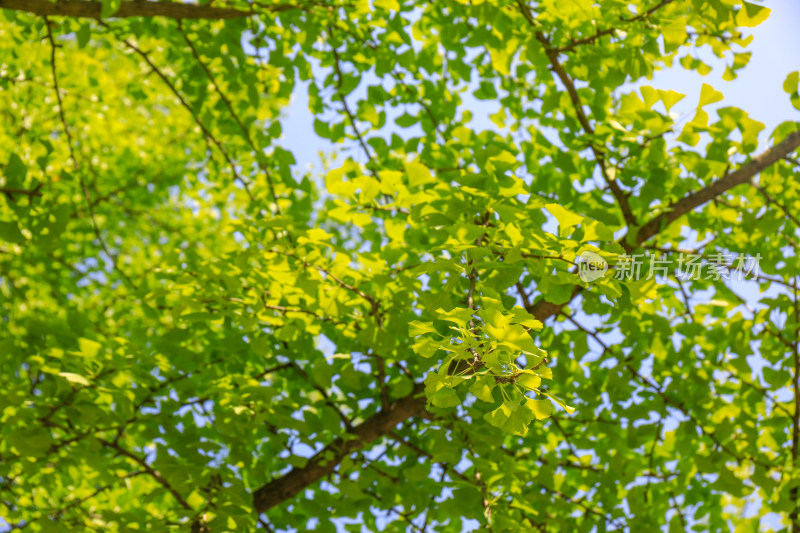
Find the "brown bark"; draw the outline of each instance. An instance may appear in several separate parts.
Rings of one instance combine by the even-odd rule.
[[[426,399],[421,395],[424,385],[418,384],[410,395],[392,402],[388,409],[380,411],[355,428],[349,439],[337,439],[314,456],[304,468],[296,468],[256,490],[254,494],[254,508],[260,514],[284,502],[333,472],[340,461],[349,454],[365,447],[382,436],[389,434],[398,424],[412,417],[421,415],[425,411]],[[658,233],[662,228],[693,209],[719,196],[737,185],[748,183],[763,170],[788,155],[800,146],[800,130],[733,172],[682,199],[672,206],[670,210],[656,217],[639,229],[636,236],[636,244],[640,245]],[[566,304],[556,304],[540,300],[526,308],[536,319],[542,322],[559,313]],[[570,297],[570,302],[583,291],[583,287],[576,285]],[[334,453],[327,461],[323,457],[330,452]]]
[[[109,18],[146,17],[163,17],[177,19],[226,19],[252,16],[252,12],[237,9],[213,7],[208,5],[168,2],[158,2],[146,1],[126,1],[122,2],[119,9]],[[47,0],[0,0],[0,9],[23,11],[42,16],[65,16],[77,18],[101,18],[102,5],[101,1],[75,0],[61,0],[54,2]]]
[[[637,234],[636,243],[641,244],[655,235],[665,226],[699,206],[719,196],[732,188],[741,184],[748,183],[763,170],[787,156],[800,146],[800,131],[796,131],[788,136],[782,141],[745,164],[734,172],[729,173],[705,187],[686,196],[673,205],[669,210],[654,218],[640,228]]]
[[[660,232],[664,228],[685,214],[723,194],[734,187],[742,184],[749,183],[763,170],[778,161],[784,158],[800,147],[800,130],[791,134],[778,144],[768,149],[738,169],[733,172],[729,173],[705,187],[689,194],[674,204],[666,211],[655,217],[639,228],[634,243],[629,243],[626,235],[619,242],[626,250],[630,251],[639,246]],[[561,304],[554,304],[542,299],[527,307],[528,311],[541,321],[560,312],[563,307],[583,291],[583,287],[576,285],[567,303]]]
[[[338,438],[312,457],[303,468],[294,468],[286,474],[257,489],[253,496],[254,509],[260,514],[284,502],[333,472],[344,457],[363,448],[380,437],[391,433],[398,424],[410,418],[420,415],[425,409],[426,401],[423,395],[424,385],[418,384],[412,393],[391,403],[387,409],[383,409],[356,427],[344,438]]]

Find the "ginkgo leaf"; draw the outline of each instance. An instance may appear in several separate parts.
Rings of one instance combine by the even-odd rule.
[[[711,104],[721,101],[724,97],[722,93],[718,91],[708,84],[703,84],[701,91],[700,100],[698,105],[700,107]]]
[[[542,381],[540,377],[532,374],[522,374],[516,378],[517,383],[526,388],[530,390],[537,390],[540,386]]]
[[[583,220],[582,216],[578,215],[558,204],[547,204],[546,208],[556,219],[558,221],[560,230],[562,235],[571,228],[578,224]]]
[[[433,324],[429,322],[411,321],[409,324],[409,333],[412,337],[416,337],[423,334],[430,333],[437,333],[436,329],[433,326]]]
[[[59,375],[64,378],[68,381],[79,385],[88,386],[91,384],[85,377],[78,374],[66,372],[60,372]]]
[[[409,178],[409,185],[413,187],[436,181],[428,168],[419,163],[406,163],[405,168]]]
[[[0,408],[1,528],[48,531],[207,531],[386,530],[574,531],[751,530],[791,524],[795,501],[795,392],[800,304],[796,293],[800,139],[796,115],[766,109],[800,105],[798,72],[776,79],[778,61],[791,59],[792,9],[755,0],[536,1],[166,2],[115,0],[72,2],[0,1]],[[707,82],[695,102],[685,100],[692,77],[716,70],[726,81],[738,77],[739,109]],[[777,59],[754,53],[753,43],[783,52]],[[602,263],[609,262],[605,277],[582,276]]]
[[[761,6],[751,2],[744,1],[736,17],[736,22],[740,25],[747,27],[755,27],[759,25],[769,17],[771,10],[765,6]]]
[[[456,406],[460,404],[461,400],[455,390],[449,387],[445,387],[440,389],[430,397],[431,403],[437,407],[447,408]]]
[[[552,402],[548,399],[527,399],[526,404],[528,407],[534,414],[537,420],[542,420],[550,417],[553,412]]]
[[[479,399],[485,402],[493,402],[494,400],[490,378],[482,377],[478,377],[470,388],[470,391]]]

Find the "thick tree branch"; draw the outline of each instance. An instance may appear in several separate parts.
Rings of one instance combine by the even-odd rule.
[[[311,458],[304,468],[296,468],[256,490],[253,497],[254,508],[259,514],[267,511],[292,498],[308,487],[334,472],[340,461],[349,454],[361,449],[382,436],[387,435],[401,422],[424,412],[426,401],[420,394],[424,388],[418,384],[413,393],[390,404],[388,408],[380,411],[355,428],[346,439],[338,438]],[[707,202],[739,184],[747,183],[763,170],[788,155],[800,146],[800,131],[792,134],[783,141],[738,169],[706,187],[687,196],[672,206],[670,210],[654,218],[640,228],[635,237],[636,245],[640,245],[658,233],[662,228],[693,209]],[[567,303],[556,304],[542,300],[525,307],[541,322],[559,313],[564,306],[582,292],[583,288],[576,285]],[[580,101],[573,92],[570,96],[575,106],[579,120],[587,133],[592,134],[592,128],[581,108]],[[557,60],[551,61],[557,75],[560,65]],[[625,198],[621,191],[615,191],[618,199]],[[621,243],[630,246],[624,238]],[[630,218],[631,213],[626,213],[626,219]],[[572,93],[568,82],[568,92]]]
[[[304,468],[296,469],[260,488],[254,494],[254,507],[258,513],[264,512],[291,498],[307,487],[333,472],[337,464],[347,455],[362,448],[378,438],[391,432],[397,424],[424,411],[426,399],[417,395],[423,390],[419,384],[412,394],[392,403],[387,410],[381,411],[354,429],[355,438],[346,440],[338,439],[314,456]],[[735,186],[749,182],[760,172],[800,147],[800,130],[789,135],[784,141],[769,149],[740,168],[707,186],[685,197],[672,206],[670,210],[656,217],[640,228],[636,236],[636,245],[641,244],[658,233],[662,227],[669,224],[684,214],[722,194]],[[542,321],[559,313],[563,307],[583,291],[583,287],[576,285],[567,302],[555,304],[542,299],[526,308],[537,320]],[[323,458],[327,452],[334,452],[334,457],[327,460]],[[620,242],[627,243],[624,237]]]
[[[14,188],[0,187],[0,193],[7,194],[16,194],[28,196],[43,196],[39,189],[40,187],[35,188],[37,189],[30,190]]]
[[[667,211],[652,219],[640,228],[636,237],[636,245],[641,244],[657,234],[663,226],[667,225],[699,206],[721,195],[736,186],[749,182],[762,171],[790,154],[800,146],[800,129],[787,136],[783,141],[764,152],[733,172],[729,173],[705,187],[686,196],[670,207]]]
[[[568,74],[559,60],[559,53],[551,47],[550,42],[544,34],[538,32],[535,37],[542,45],[554,72],[565,87],[579,122],[585,133],[591,137],[595,132],[585,112],[573,80]],[[600,168],[602,175],[619,206],[627,226],[636,226],[637,222],[629,204],[626,194],[620,187],[616,179],[610,175],[607,166],[604,152],[591,141],[589,146]]]
[[[114,13],[113,18],[141,17],[162,17],[178,19],[211,19],[215,20],[248,17],[255,13],[236,9],[214,7],[207,5],[171,2],[139,1],[123,1],[118,11]],[[83,18],[101,18],[102,5],[101,1],[73,0],[61,0],[54,2],[47,0],[0,0],[0,8],[12,10],[23,11],[42,16],[63,16]],[[293,6],[282,6],[286,9]]]
[[[422,384],[418,384],[412,393],[390,404],[388,408],[380,411],[353,429],[348,439],[337,439],[311,458],[304,468],[296,468],[256,490],[253,497],[254,508],[259,514],[265,512],[291,498],[326,476],[332,473],[344,457],[353,452],[362,449],[367,445],[382,436],[392,436],[392,432],[398,424],[412,417],[422,415],[425,411],[427,399],[421,394],[425,388]],[[558,313],[565,304],[553,304],[543,300],[534,305],[529,310],[538,320],[542,321]],[[582,287],[576,286],[570,300],[582,291]],[[334,455],[326,460],[325,455],[330,451]]]
[[[642,244],[660,232],[662,228],[673,222],[681,216],[721,195],[737,185],[749,183],[762,171],[778,161],[784,158],[800,147],[800,130],[790,134],[787,138],[750,161],[735,171],[727,174],[720,179],[699,190],[689,194],[671,206],[669,210],[653,218],[639,229],[633,242],[629,242],[627,236],[620,239],[619,243],[629,251]],[[542,321],[560,312],[563,307],[583,291],[583,287],[576,285],[567,302],[555,304],[542,299],[525,308],[539,320]]]
[[[418,384],[413,393],[390,404],[388,409],[382,410],[355,428],[348,439],[337,439],[311,458],[306,467],[294,469],[255,491],[253,499],[255,510],[260,514],[286,501],[331,473],[345,456],[361,449],[382,436],[389,435],[398,424],[409,418],[423,414],[427,400],[420,394],[424,388]],[[640,229],[636,236],[637,244],[641,244],[659,232],[663,225],[671,223],[682,215],[720,195],[737,185],[749,182],[760,172],[800,147],[800,130],[740,168],[708,186],[689,195],[675,204],[671,210],[656,217]],[[576,285],[567,303],[556,304],[541,300],[527,307],[537,320],[543,321],[559,313],[565,305],[583,291],[583,287]],[[325,456],[332,452],[332,457]]]
[[[341,460],[348,455],[363,448],[370,443],[385,435],[389,435],[397,425],[411,417],[419,415],[424,411],[426,402],[424,397],[418,397],[424,390],[423,384],[418,384],[412,393],[405,397],[390,403],[389,408],[380,411],[357,426],[344,438],[338,438],[311,458],[304,468],[294,468],[286,474],[257,489],[253,496],[253,506],[258,514],[265,512],[293,497],[306,488],[333,472]]]

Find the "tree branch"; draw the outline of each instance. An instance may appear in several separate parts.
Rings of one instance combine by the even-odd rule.
[[[180,492],[175,489],[163,476],[162,474],[147,463],[145,459],[126,449],[121,446],[116,442],[112,442],[98,437],[97,440],[104,446],[114,450],[118,455],[126,457],[137,464],[148,474],[152,477],[168,491],[186,511],[193,511],[193,509]]]
[[[217,83],[208,66],[203,62],[197,49],[184,30],[180,20],[177,21],[178,29],[196,61],[206,75],[210,82],[229,111],[230,115],[235,121],[255,156],[261,152],[254,142],[247,128],[235,110],[230,100],[225,94]],[[260,158],[256,156],[256,161],[259,167],[265,175],[269,191],[274,203],[277,214],[281,214],[271,174],[269,170]]]
[[[296,468],[256,490],[253,497],[254,508],[259,514],[267,511],[295,496],[300,492],[333,472],[340,461],[349,454],[359,450],[382,436],[389,435],[396,425],[405,420],[424,412],[426,401],[420,394],[424,388],[417,384],[413,393],[390,404],[389,408],[380,411],[351,431],[355,438],[337,439],[311,458],[305,468]],[[640,228],[636,235],[637,246],[655,235],[666,225],[695,208],[722,194],[736,185],[747,183],[760,172],[800,147],[800,130],[790,135],[782,142],[766,151],[737,170],[726,175],[708,186],[685,197],[674,205],[671,210],[656,217]],[[536,319],[542,321],[560,312],[566,303],[556,304],[541,300],[526,308]],[[576,285],[568,301],[572,301],[584,288]]]
[[[595,134],[594,129],[587,117],[573,80],[568,74],[559,60],[557,51],[551,47],[550,40],[540,32],[534,36],[542,45],[551,64],[552,69],[565,87],[572,104],[578,120],[585,133],[591,137]],[[602,175],[619,206],[627,226],[636,226],[637,222],[629,204],[626,194],[620,187],[615,177],[609,175],[604,152],[594,144],[593,138],[589,146],[600,168]]]
[[[729,173],[705,187],[686,196],[673,205],[670,209],[652,219],[640,228],[636,237],[637,245],[646,241],[658,233],[663,226],[669,224],[695,208],[717,197],[738,185],[750,182],[756,175],[776,162],[786,157],[800,146],[800,129],[789,135],[782,141],[745,164],[734,172]]]
[[[589,44],[593,43],[600,38],[612,34],[619,29],[614,27],[610,27],[602,30],[598,30],[595,34],[579,39],[572,39],[570,43],[557,49],[558,53],[570,51],[584,44]],[[661,2],[643,13],[635,17],[620,19],[620,22],[625,23],[632,23],[644,19],[648,17],[663,7],[673,2],[675,0],[662,0]]]
[[[628,243],[627,236],[622,237],[618,242],[629,251],[642,244],[660,232],[662,228],[699,206],[719,196],[737,185],[748,183],[762,171],[794,151],[800,146],[800,129],[788,136],[782,141],[753,159],[735,171],[727,174],[720,179],[699,190],[689,194],[675,204],[668,210],[655,217],[638,229],[634,243]],[[585,289],[577,284],[566,303],[555,304],[542,299],[525,308],[538,320],[543,321],[556,314]]]
[[[41,185],[35,189],[31,190],[15,188],[0,187],[0,193],[7,194],[16,194],[30,196],[42,196],[42,193],[40,191]]]
[[[148,54],[128,39],[123,37],[118,37],[122,43],[141,57],[155,74],[163,81],[178,100],[183,108],[186,109],[202,132],[205,139],[210,140],[217,148],[230,168],[235,180],[242,184],[244,190],[252,203],[256,201],[251,189],[249,181],[244,179],[238,170],[236,165],[226,149],[219,140],[201,120],[198,114],[179,91],[175,85],[165,73],[156,66]],[[105,27],[109,26],[101,22]]]
[[[286,474],[268,483],[255,491],[253,497],[253,505],[256,512],[260,514],[265,512],[293,497],[306,488],[333,472],[340,461],[348,455],[363,448],[370,443],[385,435],[389,435],[398,424],[424,411],[426,402],[424,397],[417,397],[424,391],[424,385],[418,384],[412,393],[405,397],[391,403],[388,409],[383,409],[356,427],[344,438],[338,438],[312,457],[304,468],[294,468]]]
[[[211,19],[216,20],[247,17],[252,16],[255,12],[229,8],[212,7],[208,5],[140,0],[141,1],[125,1],[121,3],[119,10],[114,13],[111,18],[144,17],[162,17],[178,19]],[[57,2],[52,2],[48,0],[0,0],[0,9],[23,11],[42,16],[63,16],[83,18],[101,18],[102,3],[98,1],[76,0],[61,0]],[[276,6],[277,10],[290,8],[295,6]]]
[[[334,70],[336,75],[337,95],[343,106],[345,112],[354,131],[356,137],[367,158],[367,163],[372,163],[374,159],[372,154],[367,146],[363,137],[357,126],[357,120],[350,108],[348,104],[345,96],[342,92],[342,87],[344,79],[341,67],[341,60],[336,48],[336,44],[332,43],[331,48],[334,59]],[[372,173],[377,179],[377,175],[374,169],[370,169]],[[331,28],[329,28],[329,34],[333,39],[333,33]]]

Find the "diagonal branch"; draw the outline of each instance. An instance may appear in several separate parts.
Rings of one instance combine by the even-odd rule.
[[[247,17],[252,16],[253,12],[236,9],[215,7],[205,4],[196,4],[140,0],[122,2],[118,11],[113,14],[112,18],[143,17],[162,17],[178,19],[211,19],[216,20]],[[76,0],[61,0],[57,2],[52,2],[48,0],[0,0],[0,9],[23,11],[42,16],[63,16],[83,18],[101,18],[103,2],[98,1]],[[290,8],[295,6],[284,6],[284,8]]]
[[[260,488],[254,494],[254,507],[260,514],[282,503],[334,471],[337,464],[348,454],[361,449],[371,442],[391,432],[396,425],[405,420],[424,412],[426,400],[419,395],[423,387],[418,384],[413,393],[392,403],[387,410],[381,411],[354,429],[355,438],[336,440],[312,458],[304,468],[296,469]],[[769,149],[740,168],[707,186],[685,197],[672,206],[671,210],[659,215],[640,228],[636,235],[636,245],[640,245],[658,233],[662,228],[688,212],[722,194],[735,186],[749,182],[760,172],[800,147],[800,131],[791,134],[782,142]],[[525,307],[538,321],[543,321],[559,313],[563,307],[583,291],[583,287],[576,285],[567,302],[556,304],[542,300]],[[646,385],[660,393],[660,389],[644,378]],[[328,452],[333,452],[333,457],[326,460],[322,458]],[[729,453],[734,453],[723,445],[718,443],[723,450]],[[620,242],[628,244],[624,237]]]
[[[781,203],[776,200],[773,196],[768,193],[766,189],[754,183],[753,185],[760,194],[764,197],[768,204],[776,205],[785,215],[788,218],[796,225],[796,227],[800,228],[800,220],[788,209]],[[785,159],[789,160],[792,158],[787,158]]]
[[[137,464],[149,475],[167,490],[178,502],[184,509],[191,512],[193,508],[182,495],[182,494],[173,487],[160,472],[147,463],[145,459],[125,448],[121,446],[115,441],[109,441],[99,437],[97,439],[100,444],[115,451],[118,455],[126,457]]]
[[[768,149],[735,171],[729,173],[705,187],[686,196],[674,204],[666,211],[655,217],[640,227],[634,239],[630,243],[627,236],[622,237],[618,242],[629,252],[659,233],[665,227],[690,211],[712,200],[736,186],[751,182],[760,172],[784,158],[800,147],[800,129],[773,147]],[[575,285],[567,302],[555,304],[542,299],[525,308],[539,320],[542,321],[556,314],[585,289],[581,286]]]
[[[368,444],[383,436],[398,438],[393,432],[398,424],[410,418],[424,414],[427,400],[423,394],[424,386],[418,383],[412,393],[391,403],[387,409],[383,409],[349,432],[346,439],[338,438],[310,459],[307,465],[301,469],[296,468],[256,490],[253,497],[253,506],[257,513],[261,514],[295,496],[305,489],[333,472],[341,460],[349,454],[364,448]],[[558,312],[563,306],[544,302],[544,306],[534,306],[533,313],[536,319],[542,321]],[[582,288],[577,286],[571,300]]]
[[[254,142],[247,128],[235,110],[230,100],[224,93],[206,64],[203,62],[197,49],[184,30],[180,20],[177,21],[178,29],[184,40],[189,48],[192,55],[207,77],[239,128],[252,151],[259,167],[265,175],[269,191],[276,208],[276,212],[280,215],[281,213],[272,178],[270,171],[258,156],[261,152]]]
[[[357,426],[343,438],[338,438],[312,457],[304,468],[294,468],[287,473],[256,490],[253,496],[253,505],[256,512],[261,514],[295,496],[305,489],[333,472],[340,461],[348,455],[362,449],[367,445],[381,437],[390,434],[398,424],[423,412],[425,408],[425,398],[417,397],[423,393],[424,385],[418,384],[412,393],[405,397],[391,403],[387,409],[383,409]]]
[[[762,171],[778,161],[784,158],[800,147],[800,129],[790,134],[782,141],[734,171],[729,173],[705,187],[686,196],[670,207],[670,209],[652,219],[640,228],[636,236],[636,245],[641,244],[657,234],[662,228],[685,214],[719,196],[736,186],[749,182]]]
[[[137,287],[132,280],[119,266],[117,256],[110,251],[103,237],[98,225],[91,196],[86,182],[80,169],[74,146],[74,140],[66,119],[62,96],[60,92],[56,61],[56,54],[57,46],[49,18],[45,17],[44,19],[47,30],[47,36],[50,46],[50,64],[54,90],[56,94],[61,124],[66,137],[66,141],[72,162],[72,166],[78,177],[81,190],[89,211],[91,224],[96,237],[101,247],[112,263],[113,267],[130,287],[135,289]]]
[[[565,70],[559,59],[559,52],[551,46],[549,39],[542,32],[538,32],[534,35],[543,47],[553,70],[566,89],[581,127],[589,137],[594,136],[594,129],[587,117],[573,80]],[[630,227],[637,225],[637,221],[632,211],[626,194],[620,187],[616,179],[609,174],[604,153],[590,140],[589,146],[600,168],[602,175],[619,206],[626,224]]]
[[[180,103],[182,107],[186,109],[202,132],[204,137],[215,145],[231,169],[233,175],[235,180],[241,183],[247,195],[251,202],[255,203],[255,199],[250,187],[250,182],[244,179],[239,172],[235,163],[224,146],[211,132],[201,120],[197,114],[178,90],[175,85],[165,73],[156,66],[148,54],[129,40],[123,37],[119,39],[131,50],[140,56],[150,68],[167,86]]]
[[[341,67],[341,60],[335,44],[332,44],[332,52],[334,59],[334,68],[336,75],[337,95],[342,103],[345,112],[354,131],[356,137],[367,158],[368,163],[372,163],[374,159],[372,154],[366,144],[362,134],[358,128],[356,118],[354,114],[351,110],[348,104],[345,96],[342,92],[342,87],[344,79]],[[329,34],[333,37],[332,29],[329,28]],[[373,175],[376,175],[374,169],[372,169]]]

